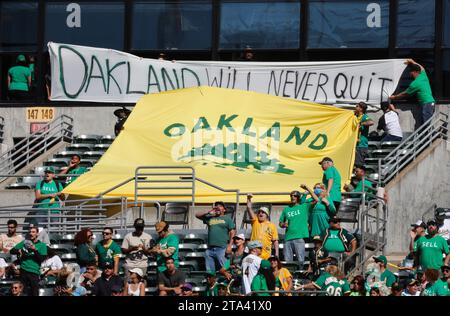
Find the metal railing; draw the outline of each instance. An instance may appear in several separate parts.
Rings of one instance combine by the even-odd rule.
[[[405,139],[391,152],[386,157],[378,159],[378,181],[380,186],[387,183],[400,173],[402,169],[411,162],[415,160],[422,151],[433,143],[436,139],[447,136],[448,130],[448,115],[442,112],[437,112],[413,133]]]
[[[2,144],[4,139],[4,121],[5,121],[4,117],[0,116],[0,144]]]
[[[12,148],[0,156],[0,174],[13,174],[18,170],[25,167],[56,144],[63,141],[72,142],[73,136],[73,119],[66,115],[61,115],[53,121],[46,124],[18,143]],[[0,182],[4,181],[7,177],[1,177]]]

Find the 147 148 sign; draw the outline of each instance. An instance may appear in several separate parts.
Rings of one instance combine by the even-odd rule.
[[[55,117],[55,110],[54,108],[46,107],[32,107],[30,108],[26,108],[26,121],[32,123],[39,122],[39,123],[52,121]]]

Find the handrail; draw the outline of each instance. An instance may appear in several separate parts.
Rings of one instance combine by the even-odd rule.
[[[73,137],[72,133],[73,125],[73,119],[66,115],[62,115],[54,120],[46,124],[30,135],[23,139],[12,148],[0,156],[0,162],[4,165],[0,167],[0,173],[13,174],[17,168],[21,168],[27,165],[41,154],[41,151],[45,152],[57,143],[64,140],[65,138],[72,142]],[[5,180],[4,176],[0,181]]]
[[[2,144],[4,139],[4,124],[5,120],[4,117],[0,116],[0,144]]]
[[[447,125],[448,121],[448,115],[442,112],[437,112],[431,117],[414,132],[405,139],[392,151],[385,157],[378,159],[378,182],[380,186],[391,180],[401,169],[412,161],[416,159],[417,154],[431,144],[437,137],[445,137],[448,131]]]

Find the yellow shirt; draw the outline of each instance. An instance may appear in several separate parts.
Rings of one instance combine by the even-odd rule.
[[[262,259],[267,260],[271,256],[272,246],[272,242],[278,239],[278,234],[277,229],[275,225],[269,221],[267,221],[260,223],[256,218],[252,223],[252,229],[251,236],[250,240],[257,240],[261,241],[262,245],[263,245],[262,252],[260,256]]]

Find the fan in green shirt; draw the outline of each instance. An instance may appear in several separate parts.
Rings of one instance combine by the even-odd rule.
[[[253,292],[258,291],[262,291],[275,290],[275,277],[272,272],[270,262],[267,260],[262,260],[261,263],[260,268],[257,275],[253,279],[251,285],[251,291]],[[255,293],[254,296],[271,296],[271,293]]]
[[[16,60],[17,65],[10,68],[8,72],[8,90],[12,91],[14,90],[19,91],[23,91],[28,92],[31,85],[31,73],[30,69],[26,65],[26,59],[24,55],[19,55]]]
[[[106,262],[113,263],[114,265],[114,273],[118,276],[119,268],[119,263],[120,257],[122,253],[120,246],[114,241],[112,239],[113,230],[109,227],[105,227],[102,234],[104,239],[96,244],[96,250],[98,257],[99,267],[102,268]]]
[[[440,279],[439,278],[439,271],[435,269],[427,269],[426,271],[425,269],[425,274],[427,282],[426,288],[422,291],[421,296],[450,296],[450,292],[449,290],[448,283]]]
[[[331,264],[326,267],[324,272],[321,274],[317,280],[309,284],[307,284],[302,288],[307,289],[315,289],[319,290],[327,292],[319,295],[323,296],[348,296],[351,291],[350,286],[347,280],[340,277],[341,273],[336,265]]]
[[[65,169],[60,172],[59,175],[72,174],[76,175],[80,175],[87,172],[88,170],[84,167],[79,166],[81,159],[80,155],[76,154],[75,154],[73,155],[72,155],[70,163],[68,168]],[[75,177],[67,176],[65,182],[66,186],[75,181],[78,176],[73,176]]]
[[[348,192],[362,193],[363,191],[363,185],[364,187],[364,191],[365,193],[369,193],[369,195],[366,195],[366,200],[370,200],[374,198],[372,195],[376,195],[376,191],[373,187],[373,185],[371,181],[367,180],[366,175],[366,170],[365,166],[361,165],[355,165],[354,170],[356,180],[358,181],[356,185],[353,189],[348,185],[344,185],[344,190]],[[362,195],[358,194],[353,194],[349,197],[356,198],[362,198]]]
[[[391,271],[387,270],[387,258],[383,255],[381,255],[377,257],[374,257],[375,262],[377,263],[381,273],[380,277],[380,281],[385,281],[385,283],[387,287],[391,287],[393,283],[397,282],[397,278],[396,277]]]
[[[329,157],[325,157],[319,163],[322,167],[323,172],[324,170],[322,181],[329,196],[329,199],[334,202],[336,209],[338,210],[340,202],[342,198],[341,193],[341,177],[338,171],[334,166],[333,160]]]
[[[437,235],[438,231],[438,227],[436,221],[429,221],[427,224],[427,228],[428,234],[417,239],[414,244],[414,251],[419,257],[419,263],[423,270],[430,269],[434,269],[439,270],[444,264],[447,265],[450,260],[450,254],[448,245],[446,240],[441,236]],[[446,256],[444,263],[443,257],[444,253]]]
[[[36,205],[36,209],[40,209],[43,211],[49,209],[59,208],[59,202],[64,196],[62,192],[63,188],[62,184],[55,180],[54,181],[55,173],[53,167],[47,167],[44,172],[44,180],[38,181],[35,187],[35,199],[34,203],[40,203]],[[47,222],[47,218],[44,217],[40,218],[36,218],[37,222],[40,223]],[[51,214],[57,214],[61,212],[57,210],[52,210]]]

